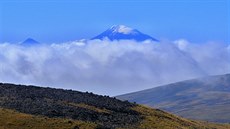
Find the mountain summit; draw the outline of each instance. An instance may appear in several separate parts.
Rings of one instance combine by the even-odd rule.
[[[149,40],[158,41],[158,40],[148,35],[144,34],[137,30],[123,25],[117,25],[113,26],[97,36],[91,39],[101,39],[101,40],[105,38],[108,38],[110,40],[133,40],[140,41]]]
[[[20,44],[25,45],[32,45],[39,44],[39,42],[31,38],[28,38]]]

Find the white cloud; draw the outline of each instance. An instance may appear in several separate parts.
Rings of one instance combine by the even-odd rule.
[[[138,42],[125,40],[117,41],[112,41],[106,40],[102,41],[98,40],[92,40],[85,43],[82,41],[77,41],[59,44],[44,45],[27,47],[8,43],[0,44],[0,81],[24,84],[30,84],[63,88],[71,88],[77,90],[88,91],[92,91],[99,94],[103,94],[116,95],[144,89],[172,82],[208,75],[230,73],[230,54],[229,47],[225,44],[215,43],[193,44],[185,40],[179,40],[175,42],[162,42],[158,43],[154,42]]]
[[[184,39],[180,39],[173,42],[178,46],[178,47],[180,50],[184,50],[188,47],[186,46],[190,43],[186,40]]]

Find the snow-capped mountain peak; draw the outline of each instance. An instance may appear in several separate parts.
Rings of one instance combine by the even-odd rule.
[[[98,39],[102,40],[107,38],[108,39],[113,41],[114,40],[130,40],[141,41],[150,40],[155,41],[157,42],[158,40],[148,35],[141,32],[136,29],[131,28],[124,25],[117,25],[113,26],[108,29],[102,33],[97,36],[91,39]]]

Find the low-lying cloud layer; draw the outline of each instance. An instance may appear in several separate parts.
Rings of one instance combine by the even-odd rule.
[[[173,42],[159,42],[159,43],[147,41],[143,42],[127,41],[110,41],[90,40],[85,44],[82,42],[72,42],[57,44],[45,45],[25,46],[6,43],[0,43],[0,81],[21,84],[30,84],[43,86],[47,86],[85,91],[91,91],[95,93],[101,94],[116,95],[145,89],[173,82],[209,75],[230,73],[230,46],[224,44],[216,43],[192,44],[185,40],[180,40]]]

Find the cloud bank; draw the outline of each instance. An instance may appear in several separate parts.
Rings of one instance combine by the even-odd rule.
[[[169,83],[208,75],[212,75],[230,73],[230,46],[225,44],[217,43],[192,44],[185,40],[179,40],[172,42],[160,42],[158,43],[149,41],[139,42],[124,40],[119,41],[99,40],[92,40],[85,42],[79,41],[55,44],[44,44],[32,46],[26,46],[8,43],[0,43],[0,81],[21,84],[30,84],[42,86],[49,86],[59,88],[71,89],[83,91],[88,91],[100,94],[115,95],[141,90]]]

